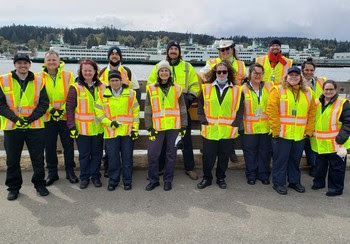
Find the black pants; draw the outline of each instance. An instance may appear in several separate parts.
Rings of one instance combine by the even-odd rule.
[[[58,121],[49,120],[51,121],[45,122],[45,130],[46,136],[45,153],[46,161],[48,172],[48,176],[53,177],[57,175],[58,158],[57,157],[57,139],[59,134],[61,142],[64,150],[64,158],[65,168],[66,172],[73,172],[75,167],[74,156],[74,143],[73,145],[74,140],[69,136],[69,132],[66,121],[62,120]]]
[[[9,131],[4,131],[4,145],[7,156],[6,162],[7,166],[7,171],[6,180],[5,184],[8,186],[8,191],[19,191],[23,182],[21,172],[20,163],[21,155],[23,148],[25,142],[29,151],[33,169],[32,183],[33,183],[35,188],[45,185],[44,154],[45,138],[45,134],[44,129],[17,129]]]
[[[188,125],[187,125],[186,129],[186,133],[183,139],[182,140],[184,148],[182,151],[183,157],[184,167],[186,171],[192,171],[194,168],[195,163],[194,160],[193,148],[192,144],[191,129],[191,118],[189,112],[187,112]],[[164,142],[159,160],[159,171],[162,171],[164,168],[166,156],[166,140],[164,140]]]
[[[219,180],[225,179],[226,175],[225,175],[228,165],[229,157],[232,152],[232,149],[234,141],[233,139],[222,139],[217,141],[215,140],[209,140],[203,137],[202,136],[203,142],[203,154],[202,158],[203,168],[203,179],[207,180],[212,181],[213,177],[211,172],[214,166],[217,157],[216,179]]]

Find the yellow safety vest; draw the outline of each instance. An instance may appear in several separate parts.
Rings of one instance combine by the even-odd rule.
[[[123,136],[130,135],[131,130],[138,131],[139,127],[139,117],[140,107],[137,101],[136,96],[136,92],[131,89],[127,88],[123,89],[121,94],[117,97],[113,96],[111,90],[107,88],[104,92],[103,97],[98,99],[95,105],[95,110],[97,118],[101,121],[104,129],[104,139],[113,138],[119,136]],[[116,129],[110,127],[110,123],[113,121],[117,121],[122,124]]]
[[[315,131],[310,139],[312,150],[320,154],[335,153],[339,147],[335,140],[342,126],[342,122],[339,119],[343,109],[343,105],[347,100],[339,96],[334,102],[334,103],[326,107],[326,108],[322,113],[322,104],[318,99],[316,102],[316,120]],[[346,149],[350,148],[350,139],[348,139],[343,145]]]
[[[152,84],[147,86],[147,91],[149,95],[152,108],[152,116],[153,128],[157,131],[162,131],[174,129],[180,129],[181,125],[180,112],[179,99],[182,93],[182,89],[179,85],[175,84],[169,88],[168,94],[165,96],[160,87],[155,85],[156,84]]]
[[[283,59],[287,62],[285,63],[287,64],[283,65],[279,62],[274,68],[272,68],[267,54],[266,56],[257,57],[255,62],[261,64],[264,68],[264,72],[263,81],[268,82],[272,82],[275,84],[280,84],[283,80],[283,79],[287,74],[289,68],[292,67],[293,60],[287,58],[283,56]]]
[[[237,86],[229,87],[221,104],[219,102],[218,96],[216,90],[215,85],[211,84],[203,84],[202,87],[204,102],[204,111],[206,118],[208,122],[208,125],[201,125],[201,135],[207,139],[212,140],[229,139],[238,137],[238,127],[230,126],[236,118],[236,114],[238,110],[240,105],[241,95],[241,88]]]
[[[315,98],[319,99],[318,98],[323,94],[323,85],[326,80],[326,78],[324,77],[317,77],[315,87]]]
[[[127,70],[121,65],[119,65],[118,70],[120,72],[121,76],[122,84],[126,84],[128,87],[132,89],[132,83],[129,78]],[[109,84],[109,78],[108,80],[109,70],[107,69],[105,69],[101,76],[99,78],[102,83],[104,83],[105,86],[108,86]]]
[[[94,136],[99,134],[103,132],[103,129],[98,119],[96,118],[94,108],[96,100],[103,95],[104,90],[104,86],[103,84],[94,88],[94,98],[88,89],[84,86],[76,82],[72,86],[76,89],[77,95],[77,105],[75,111],[75,124],[79,134],[89,136]]]
[[[49,100],[50,101],[48,109],[44,116],[45,122],[49,121],[51,117],[50,110],[51,112],[52,108],[63,110],[66,111],[66,100],[69,86],[74,83],[74,77],[73,72],[67,71],[62,70],[63,66],[63,62],[61,62],[60,66],[57,73],[55,83],[49,74],[44,71],[38,73],[45,81],[45,85]],[[66,120],[66,112],[61,119],[62,120]],[[43,65],[43,70],[45,67]]]
[[[308,91],[306,92],[299,90],[298,98],[295,102],[294,94],[289,88],[285,88],[280,84],[277,88],[280,94],[280,133],[280,137],[290,140],[299,141],[304,138],[306,126],[308,121],[308,112],[310,107],[311,99],[314,99],[311,88],[308,87]]]
[[[171,68],[171,75],[174,79],[174,83],[182,87],[183,91],[183,93],[190,93],[197,97],[200,91],[200,87],[195,69],[189,63],[182,60],[181,60],[178,65],[169,67]],[[154,84],[157,80],[157,76],[158,64],[156,64],[153,68],[150,75],[149,76],[147,82],[149,84]]]
[[[19,117],[26,117],[30,116],[36,107],[39,102],[40,92],[44,86],[44,80],[39,76],[34,75],[34,81],[29,81],[24,92],[21,92],[21,87],[17,80],[13,79],[11,73],[9,73],[0,77],[0,86],[5,96],[8,107]],[[17,128],[14,122],[2,116],[1,117],[1,130],[13,130]],[[43,116],[31,123],[28,127],[30,129],[35,129],[44,128],[44,120]]]
[[[232,66],[235,71],[236,71],[236,75],[235,80],[237,80],[241,82],[244,78],[246,73],[246,69],[244,61],[239,60],[235,59],[233,63],[232,61]],[[210,70],[217,64],[223,61],[222,60],[221,58],[214,58],[216,59],[211,59],[207,61],[207,64],[211,65],[210,66]]]
[[[247,84],[242,85],[242,90],[244,94],[244,118],[243,116],[244,132],[246,134],[264,134],[270,132],[270,128],[267,115],[266,110],[268,99],[269,94],[272,87],[272,83],[264,82],[263,88],[262,88],[260,96],[260,103],[257,94],[250,89]]]

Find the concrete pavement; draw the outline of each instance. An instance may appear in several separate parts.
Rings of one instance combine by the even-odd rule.
[[[197,181],[190,180],[181,170],[177,170],[172,191],[165,192],[162,185],[151,192],[145,192],[147,171],[137,169],[134,173],[133,189],[127,193],[120,186],[113,192],[107,191],[107,180],[103,178],[103,188],[95,188],[91,183],[86,190],[80,190],[77,184],[70,184],[64,177],[64,171],[59,172],[61,179],[48,188],[51,194],[45,198],[37,195],[30,180],[32,172],[23,172],[24,183],[18,199],[11,202],[6,200],[5,172],[0,172],[0,238],[0,243],[197,243],[350,243],[350,180],[347,176],[344,195],[333,198],[325,196],[326,190],[311,191],[312,179],[303,171],[302,182],[306,188],[306,193],[300,194],[290,188],[286,196],[279,195],[273,190],[271,185],[265,186],[258,182],[253,186],[247,184],[242,170],[227,170],[228,189],[222,190],[215,184],[202,190],[196,188]]]

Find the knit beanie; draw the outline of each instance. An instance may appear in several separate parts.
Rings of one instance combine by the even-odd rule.
[[[279,45],[280,46],[281,46],[281,42],[279,40],[275,39],[273,40],[271,40],[269,44],[269,48],[270,47],[275,44]]]
[[[171,73],[171,70],[169,62],[165,60],[163,60],[159,62],[158,65],[157,73],[161,70],[159,69],[165,68],[169,70]]]
[[[109,48],[108,53],[108,60],[110,56],[110,55],[115,52],[117,52],[119,54],[120,58],[121,61],[122,59],[122,54],[120,48],[116,46],[113,46]]]
[[[172,40],[168,42],[167,47],[167,54],[169,50],[172,46],[176,46],[179,50],[180,55],[181,53],[181,48],[178,42],[177,42],[173,40]]]

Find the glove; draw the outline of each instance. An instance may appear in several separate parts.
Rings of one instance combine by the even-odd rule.
[[[345,148],[342,146],[340,144],[337,150],[337,155],[342,158],[345,158],[347,156],[347,152],[346,148]]]
[[[54,109],[51,109],[50,113],[54,121],[58,121],[62,118],[64,114],[64,110],[57,109],[53,108]]]
[[[112,121],[110,124],[110,127],[114,128],[112,129],[116,129],[122,124],[116,121]]]
[[[132,140],[137,140],[139,138],[139,134],[138,131],[131,131],[131,132],[130,136]]]
[[[186,128],[185,127],[181,127],[179,131],[179,135],[182,139],[185,135],[186,133]]]
[[[16,124],[17,127],[22,128],[29,126],[31,122],[30,121],[28,118],[18,118],[18,119],[15,124]]]
[[[155,128],[151,128],[147,129],[148,131],[149,140],[151,141],[155,141],[156,139],[156,135],[159,133],[155,130],[153,129]]]
[[[70,129],[70,137],[74,139],[78,138],[79,134],[79,133],[75,127],[74,127]]]

